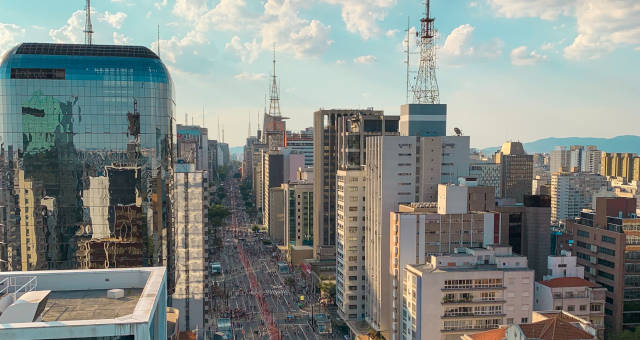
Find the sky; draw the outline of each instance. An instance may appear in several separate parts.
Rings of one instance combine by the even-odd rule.
[[[424,13],[424,1],[415,0],[94,0],[91,7],[95,44],[121,44],[142,45],[157,50],[158,24],[160,35],[160,56],[170,71],[176,87],[176,118],[178,123],[192,122],[206,125],[211,139],[218,138],[218,122],[224,130],[224,141],[233,146],[244,144],[250,124],[254,135],[271,81],[273,47],[275,43],[282,115],[289,117],[288,128],[295,130],[312,126],[312,113],[321,108],[376,108],[395,116],[406,101],[406,70],[404,49],[407,25],[411,27],[409,76],[413,79],[417,71],[414,31]],[[431,10],[438,33],[438,79],[441,102],[448,105],[448,133],[458,126],[475,147],[497,146],[508,140],[530,141],[546,137],[610,137],[640,132],[640,1],[631,0],[432,0]],[[82,43],[85,16],[83,0],[0,0],[0,54],[23,41]]]

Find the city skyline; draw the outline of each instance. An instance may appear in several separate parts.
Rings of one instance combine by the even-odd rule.
[[[176,123],[184,123],[185,112],[197,124],[202,124],[203,105],[206,114],[204,126],[216,132],[218,117],[226,132],[225,141],[234,146],[244,144],[249,118],[254,132],[267,95],[271,70],[271,47],[276,43],[283,115],[290,117],[289,126],[293,129],[301,129],[312,125],[312,113],[319,108],[355,107],[380,109],[391,115],[399,114],[401,104],[405,103],[405,72],[403,45],[408,16],[413,28],[423,14],[421,1],[369,1],[325,0],[309,3],[305,1],[186,1],[155,1],[107,0],[93,3],[94,43],[144,45],[156,51],[157,27],[160,23],[160,55],[168,66],[176,84]],[[471,146],[478,147],[500,145],[505,139],[527,141],[550,136],[612,137],[636,132],[633,125],[613,125],[606,122],[632,120],[638,103],[633,82],[640,74],[633,66],[640,49],[640,7],[632,2],[550,1],[541,4],[518,0],[479,0],[454,2],[432,1],[432,8],[440,34],[438,77],[442,102],[449,105],[449,130],[459,126],[465,135],[472,135]],[[44,2],[26,12],[24,3],[5,3],[0,18],[0,53],[23,41],[83,43],[84,1],[67,1],[63,5]],[[602,95],[603,88],[616,90]]]

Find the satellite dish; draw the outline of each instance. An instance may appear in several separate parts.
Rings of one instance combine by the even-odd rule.
[[[455,129],[454,127],[454,132],[455,132],[457,136],[461,136],[462,134],[461,130],[460,129],[456,127]]]

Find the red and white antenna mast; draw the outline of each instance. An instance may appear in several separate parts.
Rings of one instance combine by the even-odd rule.
[[[91,11],[90,4],[90,0],[86,0],[86,9],[85,7],[86,15],[86,19],[84,32],[85,34],[85,44],[90,45],[92,44],[92,34],[94,33],[92,29],[91,19],[90,15]]]

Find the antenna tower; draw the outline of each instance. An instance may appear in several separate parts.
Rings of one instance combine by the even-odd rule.
[[[430,16],[430,0],[425,0],[425,17],[420,19],[421,25],[420,32],[416,32],[417,42],[420,58],[419,63],[419,67],[415,81],[412,89],[413,95],[413,102],[419,104],[440,104],[438,85],[436,75],[437,64],[436,47],[436,40],[437,32],[434,26],[435,19]]]
[[[279,89],[277,81],[276,70],[275,42],[274,44],[273,51],[273,72],[271,89],[270,94],[270,103],[269,114],[272,116],[281,116],[280,108],[280,104]]]
[[[247,138],[251,137],[251,113],[249,113],[248,126],[248,133]]]
[[[406,50],[406,62],[405,60],[406,66],[406,103],[409,103],[409,98],[410,66],[410,17],[408,17],[407,26],[406,33],[407,31]]]
[[[91,10],[90,5],[90,0],[86,0],[86,6],[85,10],[86,14],[86,19],[84,32],[85,34],[85,44],[90,45],[92,45],[92,34],[94,33],[92,29],[91,19],[90,14]]]
[[[160,59],[160,34],[159,23],[157,26],[157,54]]]

